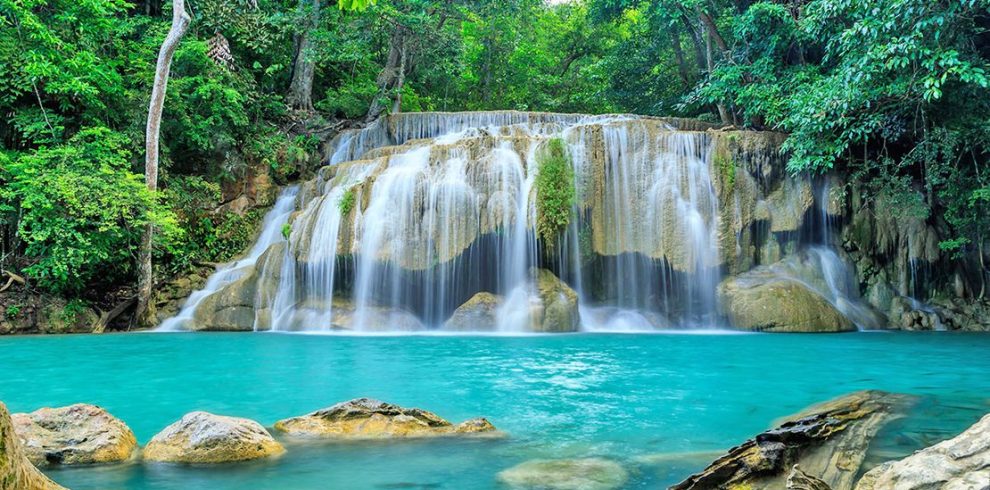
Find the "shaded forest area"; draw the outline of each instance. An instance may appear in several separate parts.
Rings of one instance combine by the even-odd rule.
[[[952,232],[940,245],[983,270],[990,223],[990,92],[988,88],[990,0],[575,0],[380,0],[376,2],[301,0],[194,0],[184,4],[191,21],[174,54],[162,118],[158,191],[149,191],[144,181],[145,131],[156,57],[172,20],[172,3],[153,0],[0,0],[0,288],[66,298],[65,311],[92,306],[107,311],[135,292],[142,230],[153,223],[155,278],[170,278],[196,267],[229,260],[247,246],[277,186],[311,173],[323,159],[321,143],[345,125],[361,124],[389,112],[511,109],[589,113],[621,112],[692,117],[739,127],[786,132],[792,172],[840,171],[893,213],[926,217]]]

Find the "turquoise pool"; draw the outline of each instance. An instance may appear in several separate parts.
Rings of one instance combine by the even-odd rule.
[[[337,336],[202,333],[196,334],[133,334],[0,338],[0,398],[14,412],[81,402],[100,404],[132,427],[142,445],[159,430],[193,409],[251,418],[265,425],[361,395],[430,410],[453,421],[484,415],[510,436],[501,440],[444,440],[383,443],[287,443],[287,455],[271,461],[204,467],[141,464],[48,470],[50,477],[75,490],[96,489],[496,489],[496,473],[528,459],[600,456],[622,461],[632,474],[627,488],[655,488],[678,481],[713,459],[709,452],[728,448],[809,404],[858,389],[872,388],[923,395],[913,415],[883,432],[872,459],[895,457],[960,431],[990,411],[990,336],[961,334],[865,333],[840,335],[682,334],[634,335],[587,334],[510,337],[458,336]]]

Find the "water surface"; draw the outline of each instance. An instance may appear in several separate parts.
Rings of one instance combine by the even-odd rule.
[[[726,449],[767,428],[772,421],[816,402],[859,389],[881,389],[925,396],[911,416],[884,431],[871,459],[897,457],[963,430],[990,409],[990,336],[941,333],[864,333],[841,335],[616,335],[594,334],[505,337],[465,336],[336,336],[202,333],[198,334],[131,334],[0,338],[0,398],[14,412],[85,402],[101,405],[130,425],[143,445],[162,428],[193,409],[251,418],[266,425],[355,397],[368,396],[403,405],[428,409],[454,422],[484,415],[510,436],[501,440],[452,440],[349,443],[286,443],[288,454],[276,460],[206,467],[145,464],[49,470],[48,475],[72,489],[386,489],[393,488],[496,489],[496,473],[531,458],[608,456],[625,464],[632,475],[627,488],[655,488],[677,482],[714,459],[710,452]]]

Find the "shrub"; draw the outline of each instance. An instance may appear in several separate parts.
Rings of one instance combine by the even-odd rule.
[[[80,292],[92,280],[111,281],[132,275],[143,228],[149,222],[155,223],[163,239],[168,240],[179,234],[172,214],[164,210],[145,186],[142,175],[130,172],[130,152],[126,149],[127,137],[103,127],[82,129],[65,144],[22,154],[7,165],[6,172],[9,184],[0,190],[0,199],[9,207],[19,209],[17,233],[25,245],[25,254],[33,263],[23,270],[44,289],[62,293]]]
[[[564,141],[557,137],[548,141],[537,156],[538,172],[535,179],[537,220],[536,225],[538,235],[550,249],[554,246],[558,237],[566,228],[570,221],[575,197],[574,177]]]

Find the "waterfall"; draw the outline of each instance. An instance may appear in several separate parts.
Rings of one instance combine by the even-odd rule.
[[[745,254],[739,230],[726,231],[723,221],[740,222],[752,215],[752,204],[733,194],[722,204],[716,153],[727,137],[698,122],[624,115],[595,116],[497,111],[477,113],[415,113],[390,115],[362,128],[344,131],[332,141],[326,164],[312,180],[285,192],[265,221],[265,229],[247,258],[217,272],[163,328],[208,328],[219,311],[254,311],[253,322],[243,329],[287,331],[340,330],[371,331],[439,328],[477,293],[490,294],[493,320],[472,328],[512,332],[542,328],[539,322],[580,317],[581,327],[590,330],[628,330],[713,325],[717,322],[716,293],[727,259]],[[569,221],[552,247],[537,237],[539,193],[536,187],[544,147],[552,138],[561,140],[574,177],[574,197]],[[814,251],[822,281],[819,290],[841,309],[851,293],[834,256]],[[205,297],[221,291],[225,294],[192,316]],[[225,315],[224,321],[239,328],[248,315]],[[279,233],[286,222],[292,229],[287,241]]]
[[[272,208],[265,216],[263,220],[259,237],[245,256],[237,261],[220,266],[209,278],[203,288],[192,293],[176,315],[162,322],[158,329],[164,331],[171,331],[183,329],[187,323],[193,320],[193,315],[200,303],[207,297],[244,276],[257,262],[260,257],[271,245],[284,240],[282,230],[295,206],[295,201],[298,191],[298,186],[290,186],[281,192]]]

